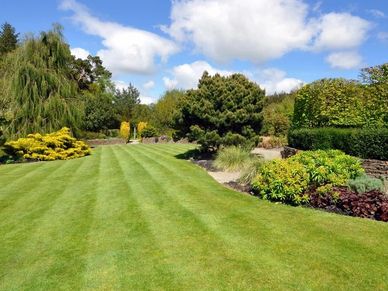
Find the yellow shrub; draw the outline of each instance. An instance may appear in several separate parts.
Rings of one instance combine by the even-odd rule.
[[[129,140],[130,134],[130,122],[121,122],[120,129],[120,137],[125,138],[123,139]]]
[[[146,128],[147,128],[148,124],[147,122],[139,122],[137,126],[137,131],[139,136],[140,136],[142,131]]]
[[[65,127],[56,132],[44,135],[38,133],[34,134],[30,134],[25,138],[20,138],[17,140],[8,142],[4,145],[6,153],[17,158],[21,158],[29,160],[51,161],[52,160],[66,160],[85,156],[91,153],[90,147],[83,142],[78,140],[71,136],[70,129]]]

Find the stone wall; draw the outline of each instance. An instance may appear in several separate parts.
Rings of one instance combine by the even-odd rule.
[[[368,174],[375,177],[382,177],[386,179],[388,179],[388,161],[365,159],[366,160],[362,160],[362,165],[366,172]]]

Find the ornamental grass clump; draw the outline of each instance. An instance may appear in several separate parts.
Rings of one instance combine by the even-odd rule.
[[[244,165],[248,163],[251,158],[252,158],[250,153],[247,149],[237,146],[231,146],[220,149],[218,152],[214,164],[217,168],[228,171],[238,171],[243,169]]]
[[[38,133],[30,134],[25,138],[19,138],[18,140],[5,143],[4,147],[4,151],[15,160],[29,160],[42,161],[65,160],[83,157],[91,153],[90,147],[85,143],[71,136],[70,128],[65,127],[56,132],[42,135]]]

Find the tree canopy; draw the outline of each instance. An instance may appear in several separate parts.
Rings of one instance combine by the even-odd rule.
[[[16,33],[15,28],[10,24],[6,22],[1,26],[0,35],[0,57],[3,55],[16,49],[17,46],[19,33]]]
[[[218,74],[211,76],[205,71],[196,89],[187,91],[186,97],[181,101],[175,120],[174,127],[177,131],[175,136],[180,138],[187,137],[191,140],[196,140],[206,150],[212,150],[216,149],[221,145],[228,145],[248,143],[253,143],[257,142],[257,136],[261,128],[261,111],[263,107],[263,101],[265,93],[256,83],[249,81],[243,74],[235,74],[225,77]]]

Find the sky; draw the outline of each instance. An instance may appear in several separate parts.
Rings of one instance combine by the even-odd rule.
[[[83,58],[90,54],[100,56],[104,64],[113,74],[112,78],[118,88],[125,88],[130,82],[140,90],[142,103],[154,103],[167,89],[194,89],[204,70],[212,74],[219,73],[223,75],[242,73],[265,89],[268,95],[277,92],[287,92],[309,82],[326,77],[340,77],[357,79],[361,68],[388,62],[388,0],[353,1],[323,0],[138,0],[42,0],[38,1],[15,0],[2,2],[0,13],[0,23],[10,22],[21,35],[49,30],[53,23],[60,23],[64,28],[64,36],[74,55]]]

